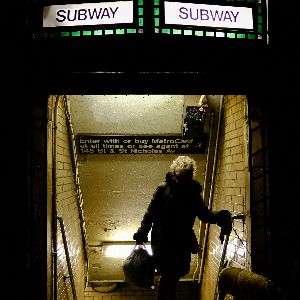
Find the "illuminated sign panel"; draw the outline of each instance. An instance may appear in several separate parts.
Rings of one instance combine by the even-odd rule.
[[[116,24],[133,23],[133,1],[119,1],[115,2],[88,3],[78,4],[56,5],[48,6],[44,7],[43,16],[43,27],[77,26],[88,25],[101,25]]]
[[[253,29],[253,20],[252,9],[247,7],[241,7],[225,6],[215,5],[199,4],[189,3],[171,2],[167,1],[164,3],[165,17],[165,24],[171,24],[189,26],[199,26],[225,28]]]
[[[170,35],[177,36],[182,35],[208,39],[216,38],[253,40],[258,42],[268,43],[268,35],[267,4],[268,0],[222,0],[214,1],[214,4],[209,4],[207,0],[200,4],[201,0],[178,0],[149,0],[152,4],[144,6],[145,0],[107,0],[103,2],[94,0],[98,3],[88,3],[57,5],[49,5],[43,8],[43,30],[37,29],[37,35],[43,38],[71,38],[91,36],[95,39],[105,35],[129,35],[136,34],[148,36],[147,32],[162,35]]]
[[[180,135],[174,136],[123,136],[92,135],[77,134],[77,145],[79,154],[201,154],[205,153],[207,142],[207,134],[202,133],[196,136],[184,137]]]

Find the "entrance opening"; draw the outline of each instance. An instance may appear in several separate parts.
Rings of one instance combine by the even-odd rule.
[[[81,293],[97,288],[98,292],[125,284],[122,263],[136,243],[131,236],[139,226],[143,215],[157,185],[163,181],[173,159],[181,154],[189,155],[197,161],[198,170],[196,179],[202,184],[204,201],[212,210],[228,209],[234,214],[245,214],[250,206],[249,191],[248,141],[249,127],[247,122],[248,110],[247,97],[242,95],[147,95],[114,95],[51,95],[48,99],[49,116],[48,133],[48,170],[54,170],[48,181],[48,201],[53,213],[48,215],[48,220],[52,225],[54,252],[54,261],[49,241],[48,258],[56,272],[48,275],[52,278],[55,273],[57,293],[62,293],[66,290]],[[239,229],[231,236],[226,250],[220,242],[218,228],[209,226],[196,220],[194,228],[201,249],[198,255],[192,255],[189,274],[181,278],[181,282],[191,282],[215,293],[219,270],[226,265],[239,265],[245,268],[251,268],[250,231],[251,224],[243,219],[235,219],[234,226]],[[150,250],[150,239],[146,246]],[[253,142],[257,144],[258,135]],[[84,286],[81,278],[85,278]]]

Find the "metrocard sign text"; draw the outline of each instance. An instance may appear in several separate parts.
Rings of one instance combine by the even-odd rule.
[[[181,25],[188,26],[197,26],[229,28],[249,29],[253,29],[253,20],[252,9],[248,7],[238,7],[228,6],[212,5],[202,4],[186,3],[165,1],[164,5],[165,13],[165,24]]]
[[[99,25],[133,23],[133,1],[116,1],[114,2],[88,3],[76,4],[56,5],[48,6],[44,7],[43,16],[43,27],[77,26],[86,25]]]

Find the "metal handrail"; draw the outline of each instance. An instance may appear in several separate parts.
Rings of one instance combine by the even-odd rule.
[[[72,288],[72,292],[74,299],[75,300],[77,300],[75,285],[72,269],[70,259],[67,242],[67,238],[66,237],[64,224],[62,218],[57,216],[58,221],[59,220],[62,236],[64,247],[67,263],[68,270],[70,278],[71,288]]]
[[[217,278],[219,278],[220,273],[222,269],[223,269],[225,264],[224,263],[225,258],[227,250],[227,248],[229,240],[229,235],[225,235],[224,245],[223,246],[222,253],[219,265],[218,273]],[[245,219],[245,217],[243,213],[235,215],[234,214],[231,218],[232,222],[234,220],[240,219],[244,221]],[[214,300],[219,300],[219,294],[218,285],[218,281],[216,284],[214,296]]]

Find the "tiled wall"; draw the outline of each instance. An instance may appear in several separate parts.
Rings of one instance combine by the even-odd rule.
[[[57,120],[56,126],[54,116],[52,125],[56,128],[56,198],[57,214],[63,221],[67,243],[76,289],[76,293],[77,299],[83,299],[83,291],[85,286],[86,272],[84,253],[81,237],[80,220],[78,210],[78,200],[76,196],[75,179],[72,168],[71,153],[69,145],[65,109],[62,95],[58,98],[53,96],[49,98],[49,108],[52,107],[53,114],[56,99],[58,99]],[[67,266],[66,254],[62,237],[62,232],[58,221],[57,228],[57,292],[59,300],[68,299],[72,299],[72,291],[70,281],[70,275]],[[48,189],[53,190],[53,188],[48,186]]]
[[[234,215],[244,213],[247,215],[248,178],[247,155],[247,125],[246,121],[247,101],[246,96],[229,95],[224,96],[218,153],[212,206],[213,210],[227,209]],[[219,239],[220,228],[216,225],[209,225],[208,243],[201,289],[201,300],[213,300],[217,282],[218,274],[223,247]],[[228,261],[227,266],[232,266],[244,268],[249,268],[248,262],[247,231],[246,227],[248,217],[246,215],[246,222],[239,220],[233,220],[233,230],[230,236],[225,258],[224,262]]]

